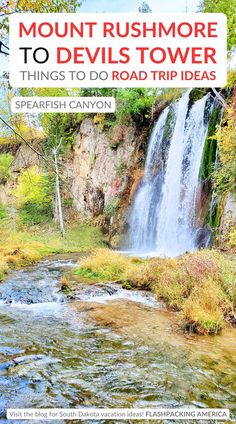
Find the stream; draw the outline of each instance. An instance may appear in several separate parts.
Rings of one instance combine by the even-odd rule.
[[[215,407],[230,408],[232,419],[236,417],[236,330],[228,328],[221,336],[207,337],[184,335],[176,325],[176,314],[167,312],[150,293],[125,290],[115,284],[82,285],[75,299],[67,299],[60,291],[60,277],[67,270],[74,266],[75,260],[54,257],[43,261],[35,266],[13,272],[6,282],[0,284],[0,422],[18,422],[6,420],[6,408],[66,408],[89,407]],[[18,420],[19,423],[30,422]]]

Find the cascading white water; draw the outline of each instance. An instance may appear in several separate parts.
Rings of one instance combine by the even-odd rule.
[[[146,162],[144,172],[144,176],[138,189],[135,198],[130,219],[131,237],[132,248],[136,250],[148,251],[154,242],[157,222],[157,205],[159,201],[158,197],[161,190],[162,180],[162,172],[160,171],[161,163],[161,158],[160,149],[166,121],[169,109],[167,107],[161,114],[159,119],[156,123],[153,130],[149,143]]]
[[[195,102],[189,112],[189,90],[177,101],[172,105],[172,110],[168,107],[161,114],[155,126],[150,139],[143,178],[135,196],[130,217],[130,238],[132,251],[155,254],[161,256],[176,256],[187,251],[193,251],[196,247],[196,236],[197,230],[195,226],[196,216],[195,217],[196,196],[199,172],[204,144],[207,130],[207,121],[205,113],[208,95]],[[166,142],[165,137],[166,125],[170,126],[169,117],[172,112],[172,122],[173,127],[171,131],[169,151],[164,154],[168,157],[163,161],[163,151],[168,149],[168,144],[163,146]]]

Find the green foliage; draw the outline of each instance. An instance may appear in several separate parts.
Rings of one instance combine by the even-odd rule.
[[[51,153],[52,148],[54,148],[59,142],[62,138],[61,148],[59,153],[63,153],[68,146],[72,147],[74,143],[75,137],[75,130],[81,120],[81,114],[75,113],[40,113],[40,121],[45,134],[46,134],[46,141],[44,144],[47,153]],[[37,96],[42,97],[46,96],[55,97],[63,97],[62,98],[69,96],[80,96],[81,90],[79,89],[73,89],[69,90],[65,88],[24,88],[19,91],[22,96]]]
[[[43,138],[42,130],[39,128],[38,123],[39,123],[38,118],[33,119],[33,117],[29,120],[26,114],[20,113],[12,113],[10,107],[11,99],[15,96],[19,95],[19,90],[11,87],[9,81],[9,75],[7,72],[3,72],[0,76],[0,89],[1,95],[0,112],[1,116],[13,129],[13,131],[6,125],[2,122],[0,122],[0,144],[13,145],[23,141],[20,137],[27,139],[28,141],[33,140],[39,140]],[[14,132],[14,130],[17,134],[21,135],[18,138]]]
[[[206,219],[206,223],[209,224],[212,229],[218,228],[219,227],[222,214],[222,206],[223,200],[222,196],[215,196],[213,199],[213,203],[209,211],[209,213]]]
[[[212,110],[209,121],[207,134],[204,146],[201,165],[200,172],[200,179],[203,181],[208,179],[211,175],[213,171],[213,166],[215,162],[217,146],[217,140],[215,136],[215,133],[220,120],[220,116],[221,112],[219,108],[217,106]]]
[[[2,153],[4,154],[0,154],[0,179],[1,183],[5,183],[7,181],[10,176],[10,169],[13,162],[14,158],[10,153]]]
[[[116,94],[116,101],[117,107],[115,115],[117,121],[121,124],[128,124],[132,120],[140,125],[150,118],[151,110],[154,100],[155,90],[150,90],[142,88],[134,88],[130,89],[128,88],[126,89],[119,89]]]
[[[200,100],[206,93],[206,89],[203,89],[195,88],[193,89],[192,89],[189,95],[189,108],[198,100]]]
[[[108,217],[110,217],[114,216],[116,212],[119,207],[120,203],[120,199],[116,196],[114,196],[105,207],[104,212]]]
[[[8,216],[7,209],[5,206],[0,203],[0,221],[4,220]]]
[[[29,169],[22,171],[19,180],[18,185],[15,191],[15,195],[17,202],[18,207],[20,211],[20,216],[24,224],[30,224],[28,225],[37,224],[47,221],[50,218],[52,218],[52,210],[51,187],[51,182],[48,176],[43,174],[38,171],[37,167],[34,166]]]
[[[236,117],[235,110],[229,108],[225,113],[224,119],[222,125],[218,130],[215,135],[215,137],[218,143],[219,149],[220,162],[218,168],[214,174],[215,181],[214,182],[214,186],[218,193],[229,191],[234,191],[236,188]]]
[[[158,105],[159,103],[162,104],[167,105],[176,100],[183,94],[184,90],[180,88],[163,88],[165,89],[161,89],[158,93],[155,94],[155,104]]]
[[[122,161],[118,164],[117,169],[117,173],[121,178],[125,173],[126,169],[126,165],[124,161]]]
[[[76,13],[82,2],[78,2],[78,0],[42,0],[38,1],[32,0],[2,0],[0,7],[0,14],[3,16],[1,24],[1,29],[3,34],[9,31],[8,16],[14,13],[30,12],[35,13],[59,13],[63,12],[70,13]]]
[[[170,140],[173,130],[173,123],[175,116],[173,107],[170,107],[167,117],[164,130],[163,136],[163,140]]]
[[[236,46],[236,30],[235,32],[236,24],[236,4],[235,0],[203,0],[200,7],[202,12],[209,13],[224,13],[227,17],[228,31],[228,35],[227,39],[228,43],[228,50],[229,52],[233,52],[233,48],[234,50]]]
[[[66,235],[64,239],[61,236],[61,234],[58,228],[53,228],[51,223],[50,226],[42,231],[37,231],[35,234],[31,235],[32,240],[37,241],[43,245],[43,254],[45,255],[53,253],[84,252],[89,252],[94,249],[100,247],[104,246],[103,236],[99,228],[93,226],[88,224],[82,224],[74,226],[67,228]]]
[[[29,202],[23,205],[20,209],[19,214],[22,224],[27,225],[37,225],[48,221],[52,219],[52,210],[51,206],[47,205],[42,205]]]
[[[81,96],[114,96],[116,99],[116,110],[115,114],[106,114],[106,122],[103,121],[102,125],[112,126],[114,125],[129,124],[131,120],[135,121],[137,124],[141,124],[145,123],[150,116],[151,110],[156,94],[156,90],[152,89],[136,88],[116,89],[108,88],[88,88],[86,89],[81,89]]]
[[[45,131],[47,135],[45,146],[46,150],[51,153],[52,149],[58,145],[60,140],[62,141],[59,154],[63,153],[68,146],[72,147],[74,143],[75,137],[75,129],[77,125],[77,115],[72,113],[53,113],[51,114],[45,114],[42,118],[42,123]]]

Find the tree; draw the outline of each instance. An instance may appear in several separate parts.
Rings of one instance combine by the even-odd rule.
[[[42,0],[38,1],[32,0],[3,0],[2,4],[0,7],[0,13],[5,16],[14,13],[30,12],[39,13],[62,12],[73,13],[77,11],[77,10],[81,5],[81,1],[75,0]]]
[[[6,72],[1,75],[0,80],[0,96],[1,100],[0,107],[0,115],[13,130],[13,131],[6,125],[0,120],[0,144],[4,144],[15,143],[19,140],[14,133],[14,131],[22,137],[29,140],[38,140],[43,139],[43,134],[38,122],[37,119],[33,120],[32,117],[27,114],[20,113],[14,114],[11,110],[10,104],[13,97],[19,94],[19,90],[11,87],[9,83],[9,76]]]
[[[234,0],[202,0],[201,4],[200,5],[200,11],[204,12],[205,13],[223,13],[227,16],[228,34],[228,49],[229,53],[232,53],[234,49],[235,51],[236,45],[236,29],[235,31],[236,25],[236,1]]]
[[[141,5],[138,9],[139,12],[142,13],[151,13],[152,11],[152,10],[149,5],[146,1],[143,1]]]
[[[69,13],[75,13],[81,5],[83,1],[77,0],[41,0],[37,1],[33,0],[1,0],[0,11],[0,17],[1,21],[0,28],[0,35],[1,41],[4,41],[5,36],[9,31],[8,16],[14,13],[21,13],[25,12],[38,13],[58,13],[62,12]]]
[[[60,179],[58,161],[58,153],[60,149],[62,142],[62,136],[59,141],[57,140],[56,144],[52,151],[53,156],[54,160],[55,173],[56,177],[56,217],[59,221],[61,233],[62,237],[65,237],[65,233],[64,220],[62,206],[61,194],[60,185]]]

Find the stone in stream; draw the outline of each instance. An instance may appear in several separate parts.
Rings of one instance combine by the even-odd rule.
[[[112,296],[118,292],[118,287],[113,286],[108,283],[104,284],[99,283],[95,283],[91,286],[87,284],[78,284],[72,289],[70,289],[67,285],[66,288],[62,286],[63,293],[67,296],[67,298],[72,300],[75,299],[87,300],[91,299],[92,301],[93,297],[94,297],[106,295]]]
[[[38,355],[27,355],[18,357],[13,359],[14,363],[17,365],[24,363],[32,362],[33,361],[37,361],[48,357],[45,355],[40,354]]]

